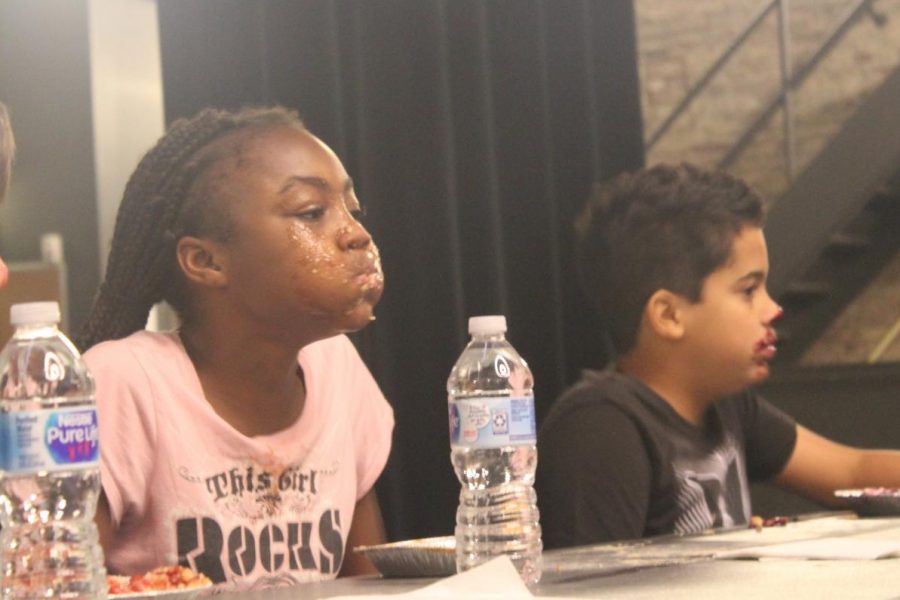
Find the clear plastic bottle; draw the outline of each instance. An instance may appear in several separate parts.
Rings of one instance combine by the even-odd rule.
[[[472,338],[453,368],[447,383],[452,465],[462,486],[455,527],[457,568],[461,572],[499,555],[508,554],[526,583],[533,584],[540,580],[542,544],[536,496],[533,486],[537,457],[532,373],[526,363],[505,338],[506,320],[504,316],[482,316],[469,319],[469,332]]]
[[[13,305],[11,309],[11,321],[16,330],[0,356],[0,545],[0,598],[6,600],[32,598],[104,599],[107,589],[103,556],[93,518],[100,489],[98,433],[93,381],[75,346],[57,329],[60,313],[56,301]]]

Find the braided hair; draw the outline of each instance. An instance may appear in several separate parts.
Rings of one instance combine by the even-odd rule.
[[[228,237],[227,207],[214,201],[216,195],[210,187],[196,184],[204,172],[236,149],[214,152],[210,150],[216,141],[233,132],[280,125],[304,128],[296,112],[281,107],[245,109],[235,112],[206,108],[190,119],[181,119],[173,123],[166,133],[142,159],[128,181],[116,220],[106,273],[81,334],[76,337],[76,344],[83,351],[102,341],[122,338],[144,328],[153,304],[166,300],[183,318],[188,308],[185,283],[176,261],[175,250],[177,240],[186,235],[207,235],[221,240]]]

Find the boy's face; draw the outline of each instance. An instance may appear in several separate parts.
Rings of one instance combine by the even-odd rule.
[[[730,260],[706,278],[702,289],[700,301],[685,308],[685,331],[683,348],[693,360],[701,386],[716,396],[733,393],[765,379],[769,374],[769,362],[774,358],[776,337],[773,323],[781,314],[781,309],[770,297],[765,286],[768,269],[767,249],[762,229],[754,226],[746,226],[734,237]]]

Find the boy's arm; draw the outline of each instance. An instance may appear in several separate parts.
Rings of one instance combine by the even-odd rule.
[[[344,560],[340,570],[339,576],[349,576],[367,574],[378,574],[377,570],[364,555],[353,552],[353,548],[362,545],[375,545],[385,543],[386,537],[381,512],[374,487],[357,502],[346,544]]]
[[[775,478],[776,483],[830,507],[838,508],[846,506],[845,502],[834,496],[833,492],[838,489],[869,487],[900,487],[900,451],[890,450],[870,450],[851,447],[834,442],[797,424],[797,439],[794,451],[784,468]]]

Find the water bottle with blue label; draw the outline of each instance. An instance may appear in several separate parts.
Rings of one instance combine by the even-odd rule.
[[[0,355],[0,543],[0,599],[49,598],[96,599],[106,598],[107,585],[97,530],[93,520],[100,489],[98,428],[93,381],[76,348],[57,328],[60,312],[56,301],[12,305],[10,319],[16,331]]]
[[[471,340],[452,369],[447,385],[452,465],[462,486],[455,527],[457,570],[461,572],[500,555],[508,555],[527,584],[535,583],[540,580],[542,543],[536,496],[533,485],[537,460],[535,417],[532,374],[527,364],[505,338],[506,320],[504,316],[482,316],[469,319]]]

